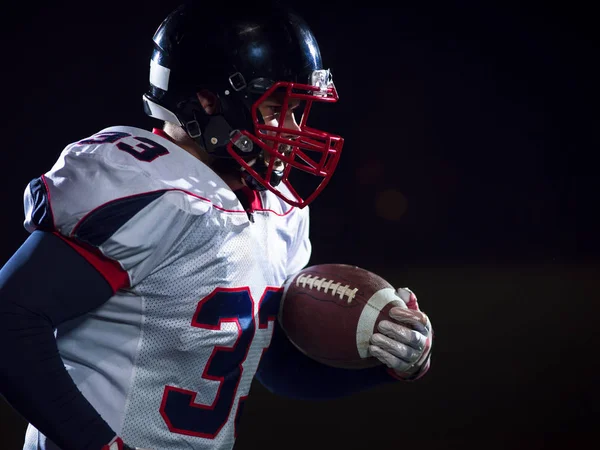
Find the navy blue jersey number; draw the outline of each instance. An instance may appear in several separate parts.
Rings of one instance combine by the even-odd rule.
[[[78,142],[79,145],[95,144],[110,143],[114,143],[123,138],[131,135],[129,133],[119,132],[101,132],[88,139],[83,140]]]
[[[134,147],[124,142],[117,143],[117,147],[121,150],[126,152],[133,156],[137,159],[146,162],[150,162],[159,157],[168,154],[169,152],[165,147],[150,139],[142,137],[135,137],[133,138],[141,142]]]
[[[254,301],[248,288],[218,288],[199,302],[191,323],[192,327],[219,330],[222,323],[229,322],[237,324],[238,336],[233,346],[223,347],[215,346],[202,374],[202,378],[220,382],[213,404],[199,404],[195,402],[196,392],[170,386],[165,387],[160,412],[171,432],[213,439],[227,422],[232,409],[243,370],[242,365],[246,358],[257,328],[253,313]],[[268,322],[275,320],[281,296],[281,289],[268,287],[265,291],[259,303],[259,318],[258,329],[268,328]],[[235,419],[236,431],[246,397],[240,397]]]
[[[78,142],[79,145],[110,143],[116,143],[117,148],[128,153],[137,159],[146,162],[150,162],[161,156],[168,154],[169,152],[165,147],[148,138],[136,136],[132,138],[142,143],[132,146],[124,142],[117,142],[126,137],[131,137],[130,133],[118,132],[103,132],[95,135],[90,138]]]

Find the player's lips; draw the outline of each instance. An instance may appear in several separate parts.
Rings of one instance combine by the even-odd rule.
[[[285,156],[289,156],[292,152],[293,147],[291,145],[279,143],[277,147],[277,152]],[[285,162],[284,162],[278,158],[276,158],[273,165],[273,169],[279,171],[283,170],[285,167]],[[270,154],[266,152],[263,152],[263,159],[268,166],[270,159]],[[272,146],[273,142],[271,141],[264,141]]]

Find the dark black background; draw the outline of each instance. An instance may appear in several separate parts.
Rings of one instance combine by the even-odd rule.
[[[394,284],[413,287],[436,329],[436,348],[431,372],[420,382],[384,387],[336,401],[321,403],[291,401],[273,396],[255,384],[236,448],[436,448],[574,448],[585,443],[598,416],[594,366],[600,251],[598,208],[598,119],[595,26],[591,6],[575,3],[449,1],[389,3],[377,0],[353,5],[348,2],[291,2],[311,25],[318,39],[326,66],[331,67],[341,100],[318,118],[317,126],[342,134],[347,141],[334,179],[312,206],[313,264],[334,261],[355,264],[381,273]],[[50,168],[65,145],[113,124],[152,127],[155,123],[143,115],[141,97],[147,85],[151,37],[161,20],[178,2],[164,1],[151,6],[138,2],[69,2],[11,5],[3,14],[1,61],[2,128],[2,262],[6,261],[24,240],[22,194],[27,182]],[[21,445],[24,422],[4,403],[2,410],[2,436],[15,436],[0,446],[11,450]]]

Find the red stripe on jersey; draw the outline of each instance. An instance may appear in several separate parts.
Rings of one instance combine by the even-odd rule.
[[[128,274],[117,261],[110,259],[104,255],[97,249],[83,243],[72,240],[65,237],[57,232],[52,232],[64,241],[82,256],[104,277],[111,287],[114,293],[119,289],[128,287],[130,283]]]
[[[248,186],[244,185],[241,189],[248,198],[250,202],[251,206],[251,211],[264,211],[264,209],[260,195],[255,191]]]

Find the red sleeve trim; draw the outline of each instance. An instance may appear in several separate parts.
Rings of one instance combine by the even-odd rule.
[[[129,287],[130,283],[128,274],[117,261],[108,258],[97,249],[83,243],[72,240],[65,237],[57,232],[52,232],[70,246],[82,256],[104,277],[111,287],[115,294],[119,289]]]

